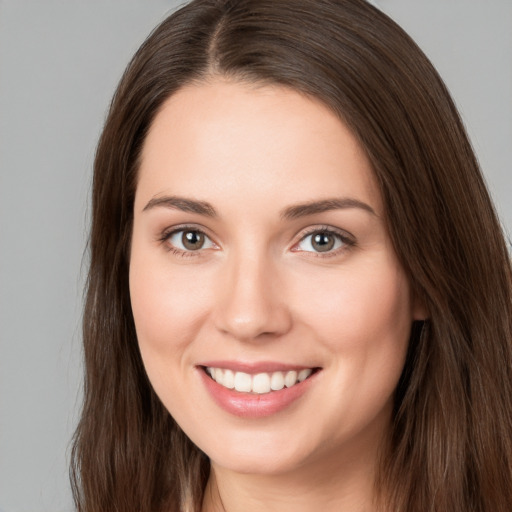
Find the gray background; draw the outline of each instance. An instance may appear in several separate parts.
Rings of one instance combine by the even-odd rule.
[[[91,170],[95,145],[111,95],[129,58],[156,23],[181,2],[160,0],[0,0],[0,509],[4,512],[72,511],[67,472],[70,439],[77,416],[80,393],[80,329],[81,297],[86,265],[82,260],[86,237]],[[375,4],[389,14],[411,34],[434,62],[453,94],[467,126],[504,224],[512,229],[512,170],[512,1],[506,0],[375,0]]]

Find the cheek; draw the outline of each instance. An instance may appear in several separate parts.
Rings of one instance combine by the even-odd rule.
[[[164,405],[177,421],[194,417],[195,411],[190,409],[190,405],[198,402],[197,390],[189,385],[189,380],[192,376],[191,364],[193,347],[205,315],[205,294],[199,286],[197,275],[193,275],[192,266],[171,270],[165,256],[156,257],[149,252],[133,250],[130,265],[130,297],[140,352],[146,372],[154,390]],[[187,389],[187,393],[175,391]]]
[[[325,374],[329,376],[329,390],[320,397],[317,404],[318,409],[332,410],[327,427],[332,434],[330,443],[335,446],[338,441],[351,438],[367,428],[385,429],[391,413],[393,395],[402,372],[409,339],[412,320],[410,310],[409,286],[401,271],[393,265],[386,265],[373,272],[358,272],[354,269],[339,279],[324,282],[324,293],[310,294],[309,305],[310,316],[304,308],[303,314],[308,320],[310,329],[314,329],[318,344],[324,348],[329,355],[329,365]]]
[[[330,367],[336,380],[335,389],[345,389],[345,394],[339,399],[337,394],[329,399],[346,401],[345,406],[357,417],[369,417],[389,402],[402,371],[408,344],[412,322],[409,285],[400,268],[391,260],[384,259],[379,265],[361,265],[361,271],[353,266],[350,271],[317,281],[315,288],[309,288],[309,293],[301,292],[305,299],[300,304],[301,309],[299,313],[315,336],[318,342],[330,355]]]
[[[172,270],[166,261],[166,255],[155,256],[150,252],[133,250],[130,264],[130,297],[139,345],[145,366],[151,379],[161,372],[168,371],[169,366],[183,366],[186,362],[187,349],[196,336],[202,324],[207,309],[206,304],[209,300],[206,286],[200,286],[197,274],[193,272],[192,266]]]
[[[300,308],[300,316],[313,326],[317,332],[322,334],[326,342],[333,344],[333,348],[337,347],[358,350],[367,346],[394,340],[398,341],[409,334],[412,321],[409,285],[402,271],[394,262],[384,260],[386,264],[372,265],[362,265],[360,270],[356,267],[349,269],[345,272],[342,268],[337,274],[326,274],[315,282],[315,286],[295,292],[305,299],[297,303]]]

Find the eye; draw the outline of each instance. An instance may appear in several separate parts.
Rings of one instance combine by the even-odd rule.
[[[295,250],[300,251],[320,253],[327,253],[334,252],[345,247],[355,245],[349,238],[331,230],[325,229],[319,229],[304,236],[295,247]]]
[[[182,252],[192,252],[215,247],[215,245],[207,235],[201,231],[196,229],[179,229],[181,230],[174,231],[165,237],[166,241],[170,245],[176,250]]]

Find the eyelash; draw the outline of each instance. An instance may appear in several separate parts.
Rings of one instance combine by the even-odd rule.
[[[181,232],[192,232],[204,235],[206,238],[211,239],[205,231],[195,226],[185,225],[174,227],[168,230],[165,230],[159,238],[159,240],[164,246],[166,250],[170,252],[174,255],[180,257],[195,257],[199,256],[201,252],[200,250],[194,251],[186,251],[179,249],[175,247],[169,243],[170,238],[174,235]]]
[[[301,243],[308,237],[317,234],[325,234],[334,237],[340,241],[343,245],[337,249],[323,253],[310,251],[301,251],[298,249],[291,249],[295,252],[308,252],[314,254],[314,257],[321,258],[326,258],[338,256],[342,253],[347,251],[356,246],[356,241],[352,236],[345,232],[334,228],[330,226],[316,226],[302,233],[298,242],[294,244],[294,248]]]
[[[329,226],[316,226],[301,234],[300,239],[294,245],[291,250],[294,252],[305,252],[314,254],[314,257],[325,258],[336,256],[356,246],[355,240],[345,232],[333,228]],[[201,255],[202,250],[192,251],[185,251],[177,248],[169,243],[170,238],[177,233],[189,231],[200,234],[211,240],[211,239],[205,231],[195,226],[189,226],[185,225],[172,228],[163,232],[158,241],[163,244],[166,250],[179,257],[196,257]],[[324,234],[332,236],[338,239],[344,246],[324,253],[311,251],[303,251],[293,248],[297,246],[301,243],[309,236],[315,235],[313,234]]]

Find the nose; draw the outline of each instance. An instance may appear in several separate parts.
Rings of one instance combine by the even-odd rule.
[[[241,255],[232,257],[226,264],[222,271],[218,291],[214,319],[217,329],[240,341],[260,341],[264,339],[271,339],[281,336],[290,330],[292,323],[292,317],[289,307],[286,303],[282,282],[279,278],[279,272],[276,265],[271,262],[270,258],[260,257],[247,258]]]

